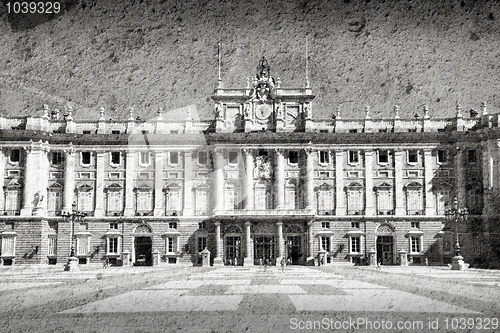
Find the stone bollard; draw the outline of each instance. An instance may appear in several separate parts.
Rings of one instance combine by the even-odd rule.
[[[399,262],[400,266],[408,266],[407,255],[407,251],[405,249],[401,249],[399,252]]]
[[[153,250],[153,264],[154,266],[158,266],[160,263],[160,251],[158,251],[157,248],[154,252]]]
[[[122,252],[122,266],[125,267],[130,267],[131,263],[130,256],[131,252],[127,250],[126,250]]]
[[[205,267],[210,266],[210,256],[211,252],[205,247],[205,248],[202,252],[201,250],[202,262],[202,267]]]
[[[376,258],[376,250],[373,248],[371,248],[368,253],[369,255],[369,264],[370,266],[374,266],[377,265]]]

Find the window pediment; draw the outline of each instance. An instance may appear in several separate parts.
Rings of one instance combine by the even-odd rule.
[[[134,189],[135,192],[152,192],[152,187],[150,187],[150,186],[146,184],[143,184],[135,188]]]
[[[315,188],[315,191],[329,191],[333,189],[333,186],[329,184],[325,183],[324,183],[320,185]]]
[[[175,183],[171,183],[169,184],[163,188],[163,191],[166,192],[173,192],[180,191],[181,187],[181,186]]]
[[[89,186],[91,185],[85,184],[83,184],[78,187],[77,186],[77,191],[80,192],[88,192],[93,191],[93,187]]]
[[[122,190],[123,188],[122,186],[116,183],[114,183],[112,184],[107,187],[106,186],[106,191],[111,192],[117,192]]]
[[[423,186],[421,186],[423,185],[417,182],[412,182],[410,183],[409,183],[404,187],[408,190],[421,190]]]
[[[8,190],[18,189],[22,187],[22,185],[15,179],[13,179],[4,187]]]
[[[62,184],[55,182],[57,183],[54,183],[48,187],[48,190],[51,191],[62,191],[64,187]]]

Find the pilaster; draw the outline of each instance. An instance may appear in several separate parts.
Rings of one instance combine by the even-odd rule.
[[[460,204],[465,204],[465,194],[466,188],[465,177],[464,162],[464,158],[463,149],[457,147],[454,158],[455,174],[455,194]]]
[[[75,163],[76,153],[74,149],[71,147],[64,151],[65,153],[65,158],[64,181],[64,190],[63,211],[67,212],[72,211],[72,206],[74,201],[75,181]]]
[[[277,206],[276,204],[276,209],[285,209],[285,196],[284,192],[285,184],[285,170],[284,149],[279,148],[274,150],[275,154],[276,162],[276,173],[275,186],[276,200]]]
[[[216,248],[214,260],[214,266],[223,266],[223,261],[221,255],[221,224],[220,222],[216,222],[214,223],[215,227],[215,234]]]
[[[306,158],[306,195],[306,209],[314,210],[314,159],[313,154],[314,150],[311,148],[305,148]]]
[[[105,152],[97,152],[96,157],[96,171],[95,194],[95,204],[94,217],[100,217],[104,215],[105,207],[104,185],[105,173]]]
[[[403,152],[399,149],[394,150],[394,159],[395,163],[394,168],[394,181],[395,215],[400,216],[405,214],[403,185],[402,181],[403,175]]]
[[[424,187],[423,189],[425,197],[425,215],[435,215],[435,203],[433,190],[432,185],[433,174],[432,153],[431,149],[424,149]]]
[[[37,215],[43,215],[46,210],[46,204],[47,200],[43,200],[46,194],[48,183],[48,173],[49,175],[47,152],[49,148],[48,142],[42,142],[41,140],[38,142],[31,142],[30,146],[25,148],[26,152],[25,174],[23,199],[23,207],[21,210],[21,216],[31,216],[34,212],[35,207],[37,211]]]
[[[243,152],[245,160],[245,198],[244,202],[246,210],[250,210],[254,209],[254,190],[253,192],[254,181],[253,177],[254,167],[253,151],[244,147]]]
[[[335,204],[336,215],[346,215],[344,195],[344,178],[343,174],[344,162],[344,150],[335,150],[335,185],[336,191],[335,189],[336,206]]]
[[[253,266],[253,261],[251,253],[251,223],[247,221],[246,223],[245,221],[245,245],[246,247],[244,261],[244,266]]]
[[[184,195],[183,204],[183,215],[188,216],[193,214],[192,199],[192,189],[193,167],[193,160],[191,151],[185,151],[184,154],[184,180],[183,197]]]
[[[373,180],[373,174],[374,150],[365,150],[364,154],[365,156],[365,192],[366,200],[365,215],[370,216],[374,215],[375,211],[374,206]]]
[[[0,189],[0,209],[3,210],[5,206],[4,190],[5,168],[6,159],[5,156],[5,150],[2,148],[0,148],[0,182],[1,180]]]
[[[135,152],[131,151],[126,151],[126,162],[125,169],[126,167],[125,176],[125,201],[124,216],[134,216],[134,180],[133,176],[134,170],[134,158]]]
[[[164,211],[164,205],[163,182],[163,159],[164,157],[163,152],[157,151],[154,154],[154,161],[155,165],[154,172],[154,216],[162,216]]]
[[[214,210],[218,211],[224,209],[224,150],[218,148],[214,150],[215,170],[214,184],[215,190],[215,205]]]

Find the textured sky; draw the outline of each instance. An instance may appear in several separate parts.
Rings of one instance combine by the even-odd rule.
[[[125,119],[131,105],[142,118],[150,118],[160,106],[171,119],[184,118],[186,109],[195,110],[196,116],[209,119],[214,114],[210,98],[217,80],[217,42],[222,43],[222,79],[226,87],[245,87],[247,78],[254,75],[259,59],[263,54],[269,61],[272,75],[281,79],[283,87],[301,87],[305,81],[305,43],[307,35],[309,50],[309,79],[316,98],[313,105],[314,118],[329,118],[338,106],[345,118],[362,117],[364,105],[370,105],[372,118],[392,118],[394,105],[399,104],[401,117],[411,117],[417,112],[421,114],[424,103],[429,106],[431,117],[453,116],[457,100],[464,110],[479,109],[480,102],[487,101],[489,112],[498,112],[500,107],[500,67],[500,2],[463,0],[433,1],[348,1],[280,1],[104,1],[64,1],[62,14],[49,17],[18,16],[0,11],[0,113],[7,115],[25,115],[39,113],[43,104],[63,110],[72,104],[77,119],[97,119],[99,106],[106,107],[106,118]]]

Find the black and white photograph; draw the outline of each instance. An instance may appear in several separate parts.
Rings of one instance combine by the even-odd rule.
[[[206,332],[500,332],[500,0],[104,0],[0,1],[0,292],[0,332]]]

